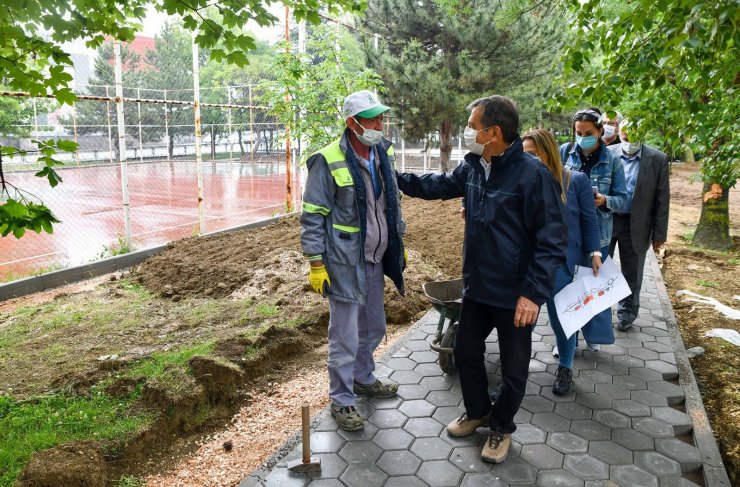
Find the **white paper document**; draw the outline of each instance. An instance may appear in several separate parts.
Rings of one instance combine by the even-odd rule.
[[[611,258],[607,257],[600,268],[598,276],[594,276],[591,267],[576,266],[575,270],[574,281],[554,296],[554,301],[558,318],[567,337],[579,330],[595,315],[617,303],[621,299],[630,295],[631,291],[625,279]]]

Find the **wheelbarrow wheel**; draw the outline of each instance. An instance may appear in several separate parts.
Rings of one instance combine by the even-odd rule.
[[[457,370],[453,360],[453,353],[439,353],[439,364],[442,371],[450,375],[456,374]],[[440,343],[440,347],[444,349],[452,349],[457,329],[457,324],[448,327],[444,334]]]

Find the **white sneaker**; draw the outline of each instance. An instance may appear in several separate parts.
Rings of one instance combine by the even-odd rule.
[[[588,350],[594,352],[598,352],[600,349],[600,345],[598,344],[593,344],[586,342],[586,346]]]
[[[559,353],[557,345],[555,345],[552,351],[552,353],[553,357],[558,358],[559,358]]]

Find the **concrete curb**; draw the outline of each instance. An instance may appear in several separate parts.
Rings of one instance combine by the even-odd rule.
[[[656,258],[653,252],[649,252],[648,257],[659,293],[661,303],[676,359],[676,365],[679,371],[679,381],[685,393],[685,401],[686,413],[691,417],[693,424],[693,437],[695,445],[701,452],[704,464],[702,471],[705,485],[713,487],[731,487],[728,475],[720,454],[717,442],[713,433],[690,362],[686,354],[686,350],[661,271]]]
[[[51,272],[39,276],[35,276],[0,285],[0,301],[20,297],[38,292],[45,291],[57,287],[110,273],[135,266],[139,264],[148,258],[159,253],[166,248],[167,244],[105,259],[95,262]],[[259,228],[296,214],[295,212],[264,220],[206,234],[205,236],[210,236],[228,233],[246,229]]]

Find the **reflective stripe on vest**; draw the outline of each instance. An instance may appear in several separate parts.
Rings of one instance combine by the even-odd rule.
[[[356,233],[360,231],[359,227],[341,225],[339,224],[332,224],[332,227],[338,230],[343,231],[350,233]]]
[[[336,184],[341,187],[353,185],[353,181],[345,160],[345,156],[340,147],[339,141],[336,141],[318,151],[326,160],[333,178]]]

